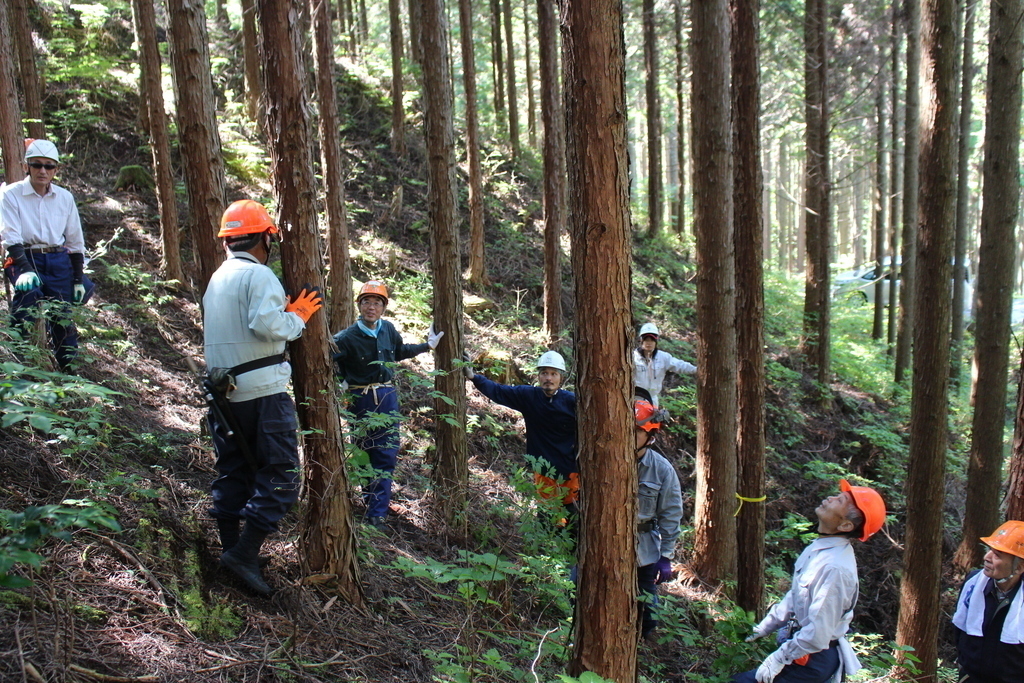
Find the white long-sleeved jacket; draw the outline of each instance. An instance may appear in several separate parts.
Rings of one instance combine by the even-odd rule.
[[[666,374],[670,371],[679,374],[694,374],[698,371],[696,366],[684,360],[678,359],[664,351],[656,350],[651,359],[647,360],[638,349],[633,349],[633,356],[635,367],[634,385],[650,392],[654,406],[659,406],[659,398]]]

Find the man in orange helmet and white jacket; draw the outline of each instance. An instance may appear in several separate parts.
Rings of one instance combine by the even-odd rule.
[[[299,338],[311,316],[323,305],[318,288],[304,289],[292,302],[274,273],[267,265],[277,229],[263,205],[247,199],[231,203],[222,216],[220,233],[228,257],[211,278],[203,299],[205,360],[211,377],[215,369],[226,369],[231,377],[227,394],[230,410],[219,416],[212,410],[209,417],[219,476],[212,484],[213,505],[211,513],[218,523],[223,551],[220,562],[258,593],[266,595],[272,591],[260,575],[259,551],[264,541],[298,499],[299,463],[295,404],[287,391],[292,369],[283,357],[287,342]]]

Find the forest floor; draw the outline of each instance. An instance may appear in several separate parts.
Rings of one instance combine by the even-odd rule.
[[[486,554],[523,559],[532,540],[522,521],[533,514],[522,480],[522,420],[469,390],[472,420],[469,536],[455,535],[440,524],[428,482],[433,427],[429,355],[402,363],[403,441],[390,524],[382,530],[359,526],[359,555],[366,606],[357,610],[317,586],[303,585],[297,542],[303,507],[296,507],[266,548],[271,558],[265,574],[276,592],[268,598],[255,597],[219,566],[216,530],[207,513],[215,455],[199,427],[204,413],[184,357],[202,358],[201,314],[193,290],[158,281],[159,241],[153,193],[112,190],[120,165],[146,162],[128,106],[108,114],[101,130],[80,132],[65,145],[74,156],[58,180],[79,200],[98,291],[88,310],[79,312],[83,344],[80,378],[118,392],[111,400],[89,395],[63,398],[56,409],[72,420],[99,406],[102,419],[56,435],[19,424],[0,429],[0,509],[11,510],[89,498],[116,512],[121,533],[76,532],[69,542],[51,539],[40,551],[46,561],[36,569],[20,565],[14,572],[32,579],[30,587],[0,591],[0,681],[557,681],[570,640],[566,567],[553,555],[526,570],[493,571],[484,580],[437,579],[441,573],[482,566]],[[848,386],[834,385],[828,410],[818,408],[795,351],[769,342],[776,375],[769,378],[769,496],[766,507],[773,565],[766,582],[772,595],[786,589],[788,566],[804,541],[792,520],[805,519],[844,473],[887,482],[897,500],[901,426],[887,420],[889,402]],[[429,270],[422,197],[421,168],[416,159],[401,164],[384,152],[387,110],[367,105],[365,119],[345,132],[353,172],[348,184],[355,277],[402,281],[389,314],[412,336],[422,334],[429,314],[418,307]],[[536,195],[527,180],[502,171],[511,188],[508,202],[492,204],[488,241],[491,287],[482,292],[496,307],[467,317],[467,336],[474,351],[504,352],[524,368],[539,347],[541,242]],[[641,644],[641,675],[648,681],[720,680],[722,650],[745,667],[758,655],[718,629],[713,615],[727,609],[716,592],[706,590],[688,566],[688,533],[677,555],[678,577],[661,588],[676,607],[657,645]],[[854,629],[892,640],[895,632],[903,519],[898,502],[886,532],[858,548],[862,589]],[[694,432],[692,379],[672,382],[679,395],[676,418],[659,447],[678,469],[686,501],[686,523],[692,519]],[[637,310],[650,312],[649,298],[694,292],[674,253],[662,262],[642,251],[635,270],[648,284]],[[676,356],[693,350],[692,315],[674,310]],[[266,191],[235,181],[229,199]],[[399,185],[405,194],[401,212],[388,213]],[[400,568],[411,563],[428,569],[420,577]],[[0,362],[13,362],[8,345],[0,347]],[[464,589],[484,585],[484,598]],[[572,318],[570,290],[562,297]]]

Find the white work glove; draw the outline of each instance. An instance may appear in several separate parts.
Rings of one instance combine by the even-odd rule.
[[[34,271],[28,271],[21,274],[17,279],[15,285],[16,292],[17,291],[25,292],[42,286],[42,281]]]
[[[435,350],[439,342],[444,333],[443,331],[439,332],[435,332],[434,328],[434,324],[432,323],[427,334],[427,343],[430,349]]]
[[[760,624],[755,627],[751,635],[745,638],[745,642],[750,643],[755,641],[771,633],[765,629],[764,630]]]
[[[774,650],[764,661],[759,667],[755,674],[755,680],[759,683],[772,683],[776,677],[786,665],[784,658],[779,650]]]
[[[76,304],[81,304],[85,298],[86,292],[85,286],[82,284],[75,284],[73,288],[73,302]]]
[[[475,373],[471,363],[471,359],[470,355],[468,351],[464,351],[463,354],[462,359],[465,363],[462,369],[464,375],[467,380],[472,381],[475,376]]]

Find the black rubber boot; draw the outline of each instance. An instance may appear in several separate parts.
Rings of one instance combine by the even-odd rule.
[[[221,557],[221,564],[241,578],[248,586],[261,595],[268,595],[272,593],[272,589],[263,580],[258,562],[260,549],[269,532],[255,528],[251,523],[247,523],[243,529],[237,543],[229,550],[223,553]]]
[[[217,524],[223,553],[229,550],[237,544],[240,534],[241,520],[235,519],[231,520],[223,519],[217,519]]]

